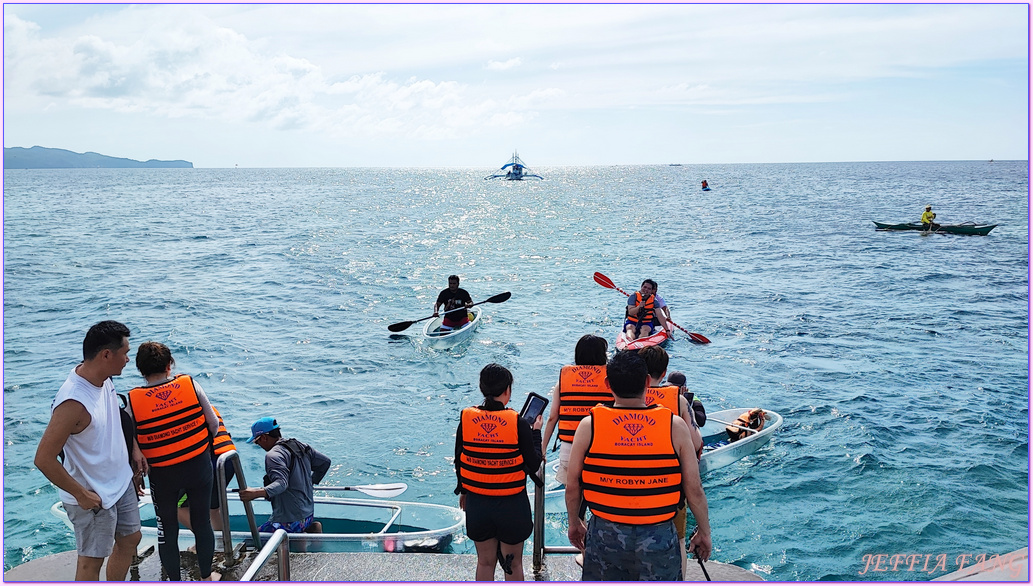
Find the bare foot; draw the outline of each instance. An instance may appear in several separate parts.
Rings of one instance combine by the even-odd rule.
[[[191,553],[195,553],[196,555],[196,546],[194,545],[190,545],[189,547],[188,545],[187,551]]]
[[[205,581],[221,581],[222,574],[218,573],[219,572],[212,571],[209,577],[204,580]]]

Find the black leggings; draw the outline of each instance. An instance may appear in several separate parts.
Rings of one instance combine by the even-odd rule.
[[[190,520],[196,548],[201,578],[206,579],[211,573],[215,541],[210,522],[209,511],[213,480],[213,475],[210,452],[206,450],[203,454],[181,463],[165,467],[152,467],[149,472],[152,499],[157,517],[159,558],[170,580],[181,581],[180,554],[178,545],[179,523],[177,518],[178,500],[184,490],[190,502]]]

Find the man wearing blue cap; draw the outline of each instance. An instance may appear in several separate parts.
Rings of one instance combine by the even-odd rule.
[[[252,436],[246,443],[256,443],[266,451],[264,486],[260,488],[247,488],[240,491],[240,499],[245,502],[264,497],[272,502],[272,516],[258,528],[262,532],[273,532],[278,529],[283,529],[289,533],[322,533],[321,523],[313,520],[314,507],[313,486],[321,481],[329,469],[331,462],[329,458],[307,445],[292,438],[286,439],[282,438],[279,426],[273,417],[264,417],[252,424]]]

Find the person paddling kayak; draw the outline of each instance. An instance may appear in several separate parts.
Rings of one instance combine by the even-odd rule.
[[[448,279],[448,288],[441,291],[435,302],[433,310],[433,317],[439,317],[439,307],[443,306],[446,313],[440,327],[441,332],[450,331],[454,329],[460,329],[469,322],[469,313],[465,311],[456,311],[449,313],[450,311],[464,307],[468,309],[473,306],[472,298],[466,290],[459,288],[460,278],[456,275],[450,275]]]
[[[924,212],[921,217],[921,222],[925,230],[938,230],[941,226],[933,222],[937,215],[932,210],[931,205],[927,205]]]

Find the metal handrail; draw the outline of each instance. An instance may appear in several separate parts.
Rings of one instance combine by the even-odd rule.
[[[532,550],[532,567],[535,574],[539,573],[543,570],[545,554],[561,554],[582,553],[578,548],[571,546],[545,546],[545,495],[547,489],[543,486],[535,488],[534,516]],[[539,478],[544,478],[544,470],[545,462],[543,462],[538,471]]]
[[[277,569],[279,581],[290,581],[289,546],[289,535],[284,529],[277,529],[269,540],[259,553],[247,571],[241,576],[240,581],[252,581],[272,555],[274,551],[278,553],[278,560]]]
[[[225,468],[227,462],[233,462],[238,489],[244,489],[248,487],[238,453],[234,449],[220,455],[216,465],[216,473],[219,489],[224,550],[228,555],[233,548],[229,514]],[[251,501],[244,502],[243,503],[256,550],[261,544],[260,537]]]

